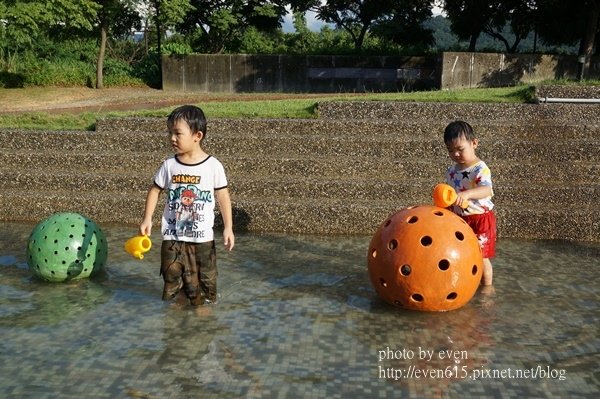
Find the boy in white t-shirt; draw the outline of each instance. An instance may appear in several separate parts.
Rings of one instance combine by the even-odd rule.
[[[206,136],[206,119],[202,110],[196,106],[186,105],[173,110],[167,120],[170,141],[176,155],[164,161],[154,176],[154,181],[147,194],[143,220],[139,228],[140,234],[150,236],[153,216],[161,190],[166,190],[166,202],[163,213],[161,231],[163,238],[161,249],[161,274],[164,280],[163,300],[168,300],[177,296],[182,289],[193,306],[217,302],[217,279],[216,254],[213,231],[215,203],[219,206],[224,225],[223,236],[225,248],[230,251],[234,246],[234,240],[231,203],[225,171],[221,163],[202,149],[202,141]]]
[[[463,218],[476,234],[482,251],[484,267],[482,281],[483,285],[492,285],[493,271],[490,259],[495,256],[496,229],[496,218],[493,210],[494,205],[491,199],[493,195],[491,172],[487,165],[477,157],[475,150],[478,146],[478,141],[471,126],[465,121],[456,121],[449,124],[444,130],[444,140],[450,157],[455,163],[446,171],[446,182],[456,190],[458,197],[451,210]]]

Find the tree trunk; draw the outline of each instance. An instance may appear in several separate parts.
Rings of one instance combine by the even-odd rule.
[[[103,89],[103,65],[105,56],[106,48],[108,26],[103,20],[100,25],[100,46],[98,54],[97,66],[96,75],[96,89]]]
[[[470,38],[470,41],[468,51],[471,52],[475,52],[476,50],[476,46],[477,40],[479,36],[479,32],[475,33],[473,33]]]
[[[155,21],[157,32],[157,43],[158,61],[159,85],[158,89],[162,89],[162,59],[161,38],[162,34],[161,29],[161,24],[160,9],[161,5],[160,0],[155,0],[156,13],[156,17]]]
[[[584,79],[586,75],[586,71],[589,70],[590,64],[590,60],[594,48],[595,38],[598,31],[598,27],[600,16],[600,0],[597,0],[592,2],[591,8],[588,14],[588,18],[586,22],[585,36],[580,47],[579,57],[583,58],[583,62],[580,62],[579,67],[580,68],[579,75],[580,79]]]

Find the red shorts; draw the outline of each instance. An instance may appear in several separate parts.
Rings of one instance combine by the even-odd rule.
[[[496,219],[493,211],[488,211],[482,214],[468,215],[462,217],[472,229],[477,236],[482,254],[483,258],[493,258],[495,255],[496,231]]]

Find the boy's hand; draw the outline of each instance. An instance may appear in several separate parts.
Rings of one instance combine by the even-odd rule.
[[[225,247],[229,252],[233,249],[235,242],[235,238],[233,232],[231,228],[226,228],[228,229],[224,229],[223,234],[224,243]]]
[[[460,195],[463,193],[459,193],[455,202],[455,204],[461,208],[466,209],[469,205],[469,200],[467,199],[463,196]]]
[[[152,222],[151,220],[149,221],[144,220],[141,224],[139,228],[139,231],[140,235],[145,236],[150,236],[151,234]]]
[[[462,208],[465,209],[469,206],[470,200],[475,200],[493,196],[493,191],[491,186],[477,186],[475,188],[463,191],[457,193],[457,199],[455,203]]]

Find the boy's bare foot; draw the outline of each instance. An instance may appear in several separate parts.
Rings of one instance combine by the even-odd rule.
[[[196,306],[194,309],[195,312],[197,316],[202,317],[204,317],[212,315],[213,311],[211,306]]]
[[[492,307],[495,301],[494,299],[495,297],[495,289],[493,285],[482,285],[480,291],[482,295],[480,301],[481,299],[481,304],[482,308],[487,309]]]
[[[175,309],[180,310],[184,308],[188,305],[188,300],[184,292],[180,291],[176,296],[174,300],[170,305],[171,308]]]
[[[485,295],[490,295],[495,293],[495,288],[494,286],[490,284],[491,285],[482,285],[480,292]]]

